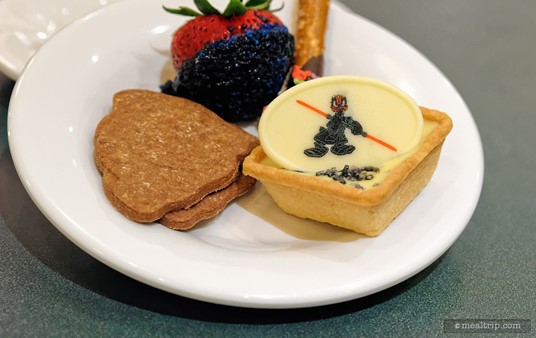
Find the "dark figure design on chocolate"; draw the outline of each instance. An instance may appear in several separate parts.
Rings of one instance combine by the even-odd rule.
[[[360,135],[367,136],[360,123],[349,116],[343,114],[348,108],[347,100],[346,96],[338,94],[333,96],[331,100],[331,109],[335,114],[327,114],[326,117],[329,120],[325,127],[321,126],[318,133],[314,137],[314,147],[304,150],[305,155],[312,157],[323,157],[329,150],[336,155],[344,155],[352,153],[355,149],[355,146],[347,144],[348,140],[345,134],[345,130],[349,129],[353,135]],[[331,149],[326,146],[331,144]]]

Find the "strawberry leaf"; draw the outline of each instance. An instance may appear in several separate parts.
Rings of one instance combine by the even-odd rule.
[[[188,16],[192,16],[194,17],[201,16],[202,14],[196,11],[186,7],[173,8],[169,8],[165,6],[162,6],[165,11],[172,14],[176,14]]]
[[[249,9],[268,10],[270,6],[270,4],[272,0],[250,0],[246,2],[245,6]]]
[[[229,4],[227,6],[222,14],[226,18],[237,15],[242,15],[246,13],[247,9],[247,7],[239,0],[230,0]]]
[[[199,10],[205,15],[216,14],[221,14],[218,10],[211,5],[208,0],[194,0],[194,3]]]
[[[271,12],[276,12],[281,10],[285,7],[283,2],[280,7],[276,9],[270,9],[271,4],[272,0],[250,0],[246,2],[245,6],[249,9],[263,10],[267,10]]]

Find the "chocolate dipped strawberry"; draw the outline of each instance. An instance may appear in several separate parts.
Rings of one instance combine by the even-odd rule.
[[[207,107],[228,121],[251,121],[259,117],[263,108],[277,96],[285,80],[286,75],[294,61],[294,38],[280,20],[269,10],[270,0],[250,0],[245,3],[239,0],[231,0],[222,13],[206,0],[193,0],[200,12],[184,7],[175,9],[163,8],[171,13],[195,17],[188,21],[174,33],[171,45],[171,51],[176,72],[176,78],[162,86],[162,92],[190,99]]]

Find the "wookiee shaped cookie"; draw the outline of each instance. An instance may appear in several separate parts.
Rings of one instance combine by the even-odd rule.
[[[128,218],[138,222],[149,222],[156,221],[169,212],[186,208],[195,204],[211,193],[225,188],[237,179],[240,165],[244,159],[259,142],[256,138],[234,125],[228,123],[206,108],[194,102],[184,99],[146,90],[125,90],[114,95],[112,111],[100,121],[96,129],[94,140],[94,156],[97,167],[102,174],[104,192],[115,208]]]

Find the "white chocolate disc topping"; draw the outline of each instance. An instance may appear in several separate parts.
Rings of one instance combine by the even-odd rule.
[[[400,90],[390,85],[373,79],[354,76],[328,76],[302,83],[284,92],[268,105],[262,115],[259,124],[259,138],[264,151],[273,162],[286,169],[307,172],[314,172],[334,167],[339,169],[345,166],[377,166],[412,150],[419,144],[423,130],[423,119],[419,108],[412,98]]]

